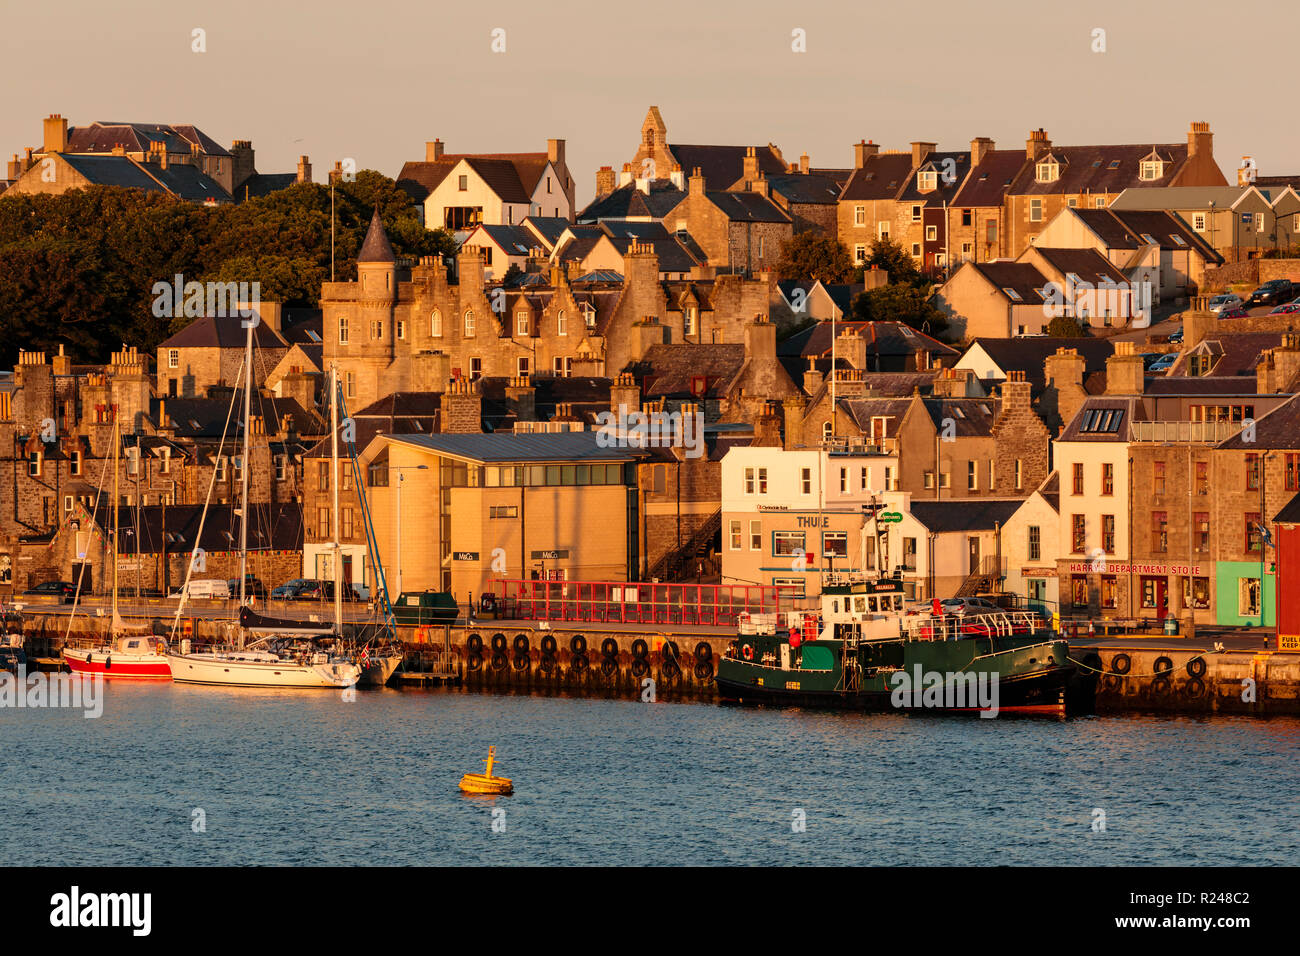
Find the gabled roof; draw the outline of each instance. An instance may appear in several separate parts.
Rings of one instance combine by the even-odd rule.
[[[986,152],[954,199],[951,205],[963,207],[1000,207],[1013,182],[1017,179],[1028,160],[1024,149],[1014,150],[991,150]]]
[[[161,343],[159,349],[209,348],[242,349],[246,348],[247,330],[239,316],[218,317],[206,316],[196,319],[190,324]],[[267,322],[259,322],[253,329],[254,347],[265,349],[287,348],[288,344]]]
[[[907,184],[898,197],[898,201],[933,205],[941,205],[946,201],[950,204],[963,185],[970,170],[970,151],[958,152],[933,152],[926,156],[920,166],[910,172]],[[934,172],[936,176],[936,189],[923,192],[919,187],[918,179],[922,172]]]
[[[1135,186],[1145,190],[1169,185],[1187,162],[1188,148],[1186,143],[1175,144],[1147,145],[1127,144],[1115,145],[1051,146],[1046,153],[1020,171],[1009,191],[1014,195],[1039,195],[1073,193],[1117,193]],[[1140,176],[1141,162],[1153,157],[1153,151],[1166,164],[1161,178],[1143,181]],[[1059,163],[1059,178],[1051,182],[1037,182],[1036,166],[1051,157]]]
[[[999,400],[988,398],[970,398],[928,397],[921,400],[937,431],[941,431],[949,421],[954,422],[955,434],[959,437],[990,437],[1000,404]]]
[[[706,191],[706,196],[730,221],[791,223],[793,219],[778,205],[760,193],[741,192]]]
[[[993,261],[981,263],[967,263],[973,269],[995,288],[1001,297],[1015,305],[1041,306],[1044,300],[1039,291],[1046,287],[1049,281],[1031,262]]]
[[[869,157],[861,168],[855,169],[841,191],[840,200],[864,200],[895,199],[906,187],[908,178],[912,168],[912,157],[910,152],[886,152]]]
[[[705,180],[706,191],[727,189],[743,178],[744,162],[749,147],[682,144],[668,144],[668,148],[687,176],[693,175],[694,169],[699,168]],[[776,154],[772,145],[754,147],[759,170],[766,178],[788,172],[787,164]]]
[[[852,331],[860,334],[865,341],[867,355],[908,355],[923,351],[931,354],[957,356],[957,350],[920,331],[900,322],[886,321],[848,321],[834,323],[836,336]],[[821,356],[830,354],[833,343],[831,321],[821,321],[787,338],[778,344],[777,355]]]
[[[1130,209],[1118,209],[1114,205],[1104,208],[1078,208],[1069,210],[1094,232],[1109,249],[1136,249],[1150,243],[1147,236],[1164,251],[1178,251],[1193,250],[1210,262],[1223,262],[1222,258],[1201,236],[1174,213],[1163,209],[1144,210]]]
[[[1207,354],[1212,357],[1212,363],[1209,371],[1216,377],[1249,377],[1252,381],[1264,350],[1277,347],[1281,342],[1281,332],[1241,332],[1218,335],[1205,339],[1192,349],[1183,351],[1168,372],[1167,377],[1197,377],[1189,375],[1190,357],[1194,355]]]
[[[528,216],[522,224],[543,240],[543,245],[549,253],[566,229],[571,225],[567,219],[559,217]]]
[[[408,192],[416,202],[422,202],[451,172],[463,160],[469,160],[471,165],[497,192],[505,202],[528,202],[549,162],[548,154],[544,152],[527,153],[443,154],[438,160],[405,163],[398,177],[398,185]],[[514,198],[508,198],[500,189],[507,189]],[[511,167],[509,171],[500,166],[501,162]]]
[[[119,506],[118,527],[138,529],[138,533],[121,535],[121,552],[128,554],[159,554],[165,548],[171,556],[190,552],[196,544],[209,554],[238,551],[240,536],[240,520],[236,506],[213,504],[208,506],[205,519],[203,505],[175,504],[164,506]],[[258,550],[301,552],[303,540],[302,507],[296,503],[250,504],[248,547],[251,556]],[[101,500],[98,510],[91,517],[103,529],[112,529],[113,511],[111,503]],[[173,587],[181,582],[173,579]],[[167,535],[174,537],[167,543]]]
[[[791,204],[822,205],[836,205],[843,183],[830,176],[815,174],[792,173],[772,176],[768,180],[772,193],[782,196]]]
[[[478,224],[466,239],[466,245],[477,233],[483,233],[499,248],[511,256],[527,257],[533,248],[542,248],[542,243],[534,233],[522,225],[506,225]]]
[[[1196,210],[1209,210],[1211,205],[1220,210],[1231,208],[1251,191],[1250,186],[1202,186],[1168,187],[1142,186],[1138,188],[1127,188],[1109,204],[1111,208],[1119,210],[1145,209]]]
[[[1005,524],[1024,502],[1024,499],[992,499],[976,498],[928,500],[912,498],[909,508],[911,515],[929,530],[938,533],[950,532],[989,531]]]
[[[705,348],[689,343],[653,345],[639,361],[632,363],[625,369],[644,382],[643,393],[647,398],[668,397],[688,397],[696,394],[691,386],[702,376],[705,381],[705,397],[721,398],[728,394],[730,385],[740,373],[745,363],[745,350],[742,344],[715,344]]]
[[[1217,447],[1228,449],[1255,450],[1260,448],[1271,449],[1300,449],[1300,395],[1292,397],[1282,405],[1256,418],[1253,439],[1250,443],[1244,441],[1242,431],[1220,443]]]
[[[98,156],[63,154],[61,158],[78,173],[85,177],[92,184],[142,189],[154,192],[167,193],[166,187],[146,172],[142,165],[125,156],[104,155]]]
[[[856,428],[864,434],[869,434],[873,419],[880,418],[884,419],[884,437],[890,438],[896,437],[903,418],[914,403],[910,397],[902,396],[871,397],[838,399],[836,404],[849,416]]]
[[[109,123],[96,121],[87,126],[69,127],[66,153],[110,153],[119,145],[129,152],[147,152],[151,142],[162,141],[169,153],[190,153],[192,144],[198,144],[203,152],[215,156],[229,157],[228,151],[192,124]]]
[[[1071,441],[1117,443],[1126,443],[1129,438],[1129,427],[1134,420],[1145,420],[1145,411],[1140,397],[1096,396],[1085,399],[1074,417],[1065,427],[1057,441]],[[1095,422],[1097,426],[1087,430],[1086,426],[1089,421]],[[1090,417],[1089,413],[1096,411],[1104,414]]]
[[[1023,372],[1037,394],[1045,385],[1045,360],[1062,348],[1073,349],[1083,358],[1085,365],[1085,379],[1090,375],[1105,372],[1105,362],[1114,352],[1114,343],[1107,339],[1089,337],[1069,338],[1040,336],[1014,338],[978,337],[972,340],[963,357],[977,346],[1005,374],[1014,371]]]
[[[1104,280],[1116,283],[1127,283],[1128,277],[1118,269],[1104,256],[1092,248],[1080,249],[1033,246],[1033,248],[1051,265],[1063,274],[1074,274],[1081,280],[1095,285]]]
[[[676,187],[670,180],[656,179],[649,183],[648,192],[640,191],[633,181],[615,189],[611,192],[597,197],[575,217],[578,223],[589,223],[609,219],[622,219],[637,218],[662,219],[686,197],[687,192]]]

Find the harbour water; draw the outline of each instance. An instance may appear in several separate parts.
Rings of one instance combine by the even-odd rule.
[[[334,692],[229,690],[171,685],[109,684],[99,720],[70,709],[0,709],[0,863],[7,865],[599,864],[771,865],[775,864],[1292,865],[1300,856],[1300,836],[1295,827],[1300,720],[1291,718],[1112,716],[1056,720],[848,714],[728,708],[707,704],[475,694],[452,690],[359,691],[350,703]],[[467,797],[455,788],[461,774],[477,770],[494,743],[498,773],[514,779],[514,797]]]

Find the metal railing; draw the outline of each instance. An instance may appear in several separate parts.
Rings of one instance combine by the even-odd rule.
[[[1243,430],[1242,422],[1208,421],[1133,421],[1130,426],[1130,439],[1135,442],[1172,443],[1192,443],[1213,444],[1229,439]]]
[[[679,624],[735,627],[741,613],[775,613],[794,609],[795,588],[784,585],[740,585],[628,582],[556,581],[500,579],[492,581],[491,593],[495,596],[498,614],[507,619],[647,624]]]

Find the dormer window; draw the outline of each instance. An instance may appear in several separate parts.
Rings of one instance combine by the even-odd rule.
[[[1143,181],[1152,181],[1162,178],[1164,174],[1164,164],[1161,160],[1143,160],[1140,165],[1140,179]]]
[[[938,173],[932,169],[928,169],[922,171],[917,174],[917,182],[918,190],[922,192],[928,192],[936,189]]]
[[[1036,169],[1036,181],[1040,183],[1051,183],[1057,181],[1060,177],[1060,167],[1056,160],[1050,158],[1037,164]]]
[[[684,309],[683,314],[683,334],[689,336],[697,335],[697,311],[695,306],[691,305],[687,305]]]

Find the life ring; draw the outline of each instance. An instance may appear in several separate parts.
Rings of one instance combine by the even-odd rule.
[[[742,646],[742,656],[747,661],[752,661],[754,656],[753,648],[749,643]]]
[[[1131,665],[1131,658],[1126,653],[1119,653],[1112,658],[1111,663],[1111,671],[1115,674],[1123,675],[1129,672]]]
[[[530,645],[527,635],[520,633],[515,636],[513,643],[513,648],[516,655],[525,654],[530,650]]]
[[[165,656],[165,645],[163,641],[160,640],[156,642],[155,648],[157,655],[161,656]]]
[[[507,646],[507,639],[503,633],[498,632],[492,636],[490,640],[492,649],[495,654],[499,654],[504,652]]]
[[[610,659],[617,658],[619,651],[618,642],[612,638],[607,638],[602,641],[601,648],[601,652],[603,657]]]
[[[573,637],[570,642],[570,650],[573,655],[585,655],[587,648],[587,642],[585,636],[578,634]]]
[[[1167,677],[1173,672],[1173,661],[1167,656],[1162,655],[1156,659],[1153,665],[1153,672],[1156,677]]]
[[[701,641],[696,646],[694,653],[697,662],[703,663],[711,661],[713,652],[710,644],[705,641]]]
[[[543,654],[552,656],[556,653],[557,647],[557,642],[553,635],[545,635],[541,641],[541,649]],[[516,641],[516,650],[518,650],[518,641]]]
[[[1185,692],[1188,697],[1193,699],[1201,697],[1205,692],[1205,683],[1198,677],[1191,677],[1185,684]]]
[[[1201,657],[1194,657],[1189,659],[1186,665],[1186,671],[1191,678],[1200,678],[1205,674],[1207,667],[1205,660]]]
[[[468,636],[466,643],[466,647],[471,654],[480,654],[483,647],[483,641],[481,636],[477,633],[473,633]]]
[[[631,648],[631,652],[634,658],[643,660],[647,656],[649,649],[647,642],[643,639],[639,638],[632,642]]]

